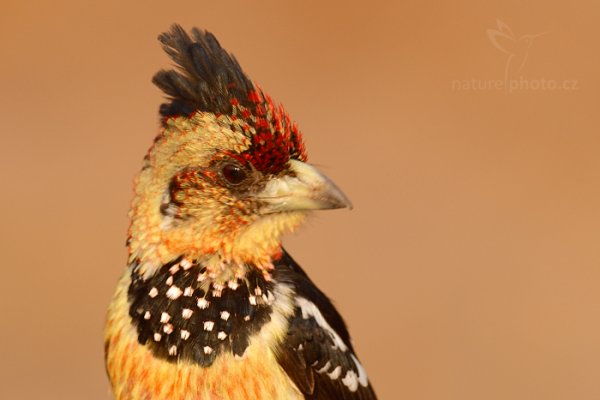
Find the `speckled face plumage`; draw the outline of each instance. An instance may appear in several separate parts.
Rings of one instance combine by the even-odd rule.
[[[217,253],[222,257],[243,262],[249,261],[260,266],[269,265],[268,257],[277,252],[277,242],[282,233],[290,230],[303,220],[302,215],[293,212],[270,216],[274,223],[266,230],[251,233],[263,244],[264,251],[253,250],[251,255],[245,252],[247,237],[240,239],[247,228],[261,218],[260,209],[264,205],[257,195],[273,177],[295,173],[290,169],[289,160],[306,161],[306,153],[299,130],[281,106],[276,106],[271,99],[254,86],[246,92],[231,90],[239,82],[228,85],[231,94],[227,108],[222,104],[204,104],[210,111],[195,111],[187,115],[174,114],[175,110],[186,110],[182,105],[175,107],[177,100],[163,107],[163,128],[145,159],[145,165],[137,180],[136,198],[133,203],[130,237],[131,260],[143,258],[154,263],[153,270],[179,254],[187,254],[193,257]],[[150,197],[155,198],[161,192],[160,215],[154,215],[143,207]],[[171,73],[155,79],[159,86],[178,79]],[[155,232],[156,243],[147,240],[149,231]],[[136,240],[140,231],[144,232],[144,242]]]
[[[146,157],[144,168],[136,180],[136,197],[133,202],[130,235],[130,261],[141,260],[143,270],[153,270],[183,253],[193,257],[218,253],[221,258],[242,263],[248,262],[261,266],[268,266],[270,257],[277,252],[279,237],[302,222],[302,215],[292,212],[269,216],[273,224],[255,224],[261,219],[259,213],[262,204],[258,194],[272,177],[293,173],[289,167],[290,160],[306,161],[306,153],[299,130],[281,106],[277,105],[247,78],[233,57],[223,50],[211,34],[192,30],[194,40],[176,26],[174,33],[159,36],[165,49],[180,67],[179,71],[160,71],[154,78],[154,83],[170,96],[170,101],[161,106],[162,130]],[[160,214],[154,213],[147,205],[160,197]]]
[[[292,159],[306,161],[306,153],[297,126],[291,123],[289,117],[282,108],[274,106],[272,100],[256,91],[251,91],[248,95],[252,102],[252,108],[242,106],[236,98],[232,99],[231,116],[208,114],[219,126],[218,130],[229,128],[228,143],[220,143],[209,138],[203,138],[212,149],[211,153],[205,160],[199,161],[196,165],[188,163],[175,173],[169,184],[169,203],[162,206],[173,218],[183,219],[191,217],[200,209],[212,208],[206,203],[216,201],[231,206],[222,214],[239,217],[233,222],[244,224],[250,215],[258,212],[260,205],[255,199],[255,195],[264,189],[266,182],[279,174],[291,173],[288,163]],[[181,123],[180,117],[171,118],[165,121],[166,126],[176,126]],[[188,117],[186,122],[206,118],[206,114],[201,113]],[[187,153],[195,152],[195,148],[191,147]]]

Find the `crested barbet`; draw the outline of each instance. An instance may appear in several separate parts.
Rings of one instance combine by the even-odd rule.
[[[345,323],[332,304],[281,245],[282,234],[295,230],[311,210],[351,207],[347,197],[326,177],[308,162],[301,134],[282,107],[274,103],[242,70],[234,57],[222,48],[211,33],[193,28],[190,35],[177,25],[158,37],[177,69],[161,71],[152,80],[168,96],[160,108],[161,128],[135,180],[128,236],[128,266],[117,287],[108,312],[105,334],[105,362],[116,400],[205,400],[338,399],[371,400],[376,398],[365,371],[354,352]]]

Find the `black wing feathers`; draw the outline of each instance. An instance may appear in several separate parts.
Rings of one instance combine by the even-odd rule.
[[[243,71],[234,56],[222,48],[212,33],[193,28],[191,38],[180,25],[174,24],[169,32],[162,33],[159,38],[164,50],[175,63],[177,70],[161,70],[153,78],[153,82],[168,96],[169,102],[162,104],[160,108],[160,114],[164,117],[180,115],[188,115],[198,110],[202,111],[227,114],[231,112],[231,102],[235,97],[242,105],[248,101],[248,93],[254,89],[253,84]]]
[[[328,324],[337,334],[347,348],[345,351],[338,346],[330,333],[314,317],[304,318],[301,308],[297,308],[294,316],[290,321],[287,337],[280,349],[277,360],[290,378],[304,395],[306,399],[319,400],[338,400],[342,399],[359,400],[376,400],[376,396],[370,384],[363,386],[357,381],[361,373],[350,339],[345,323],[331,302],[312,282],[303,270],[285,251],[276,268],[276,279],[281,282],[286,282],[294,287],[297,298],[304,299],[314,304]],[[351,390],[352,385],[343,381],[348,373],[355,374],[355,388]],[[338,366],[339,370],[336,377],[335,371]]]
[[[285,250],[281,261],[295,274],[293,282],[297,295],[310,300],[318,307],[320,311],[331,326],[348,346],[353,353],[354,351],[350,340],[350,336],[345,323],[343,319],[330,300],[311,280],[305,272],[300,266]]]

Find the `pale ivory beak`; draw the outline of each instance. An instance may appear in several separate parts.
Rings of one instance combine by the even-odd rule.
[[[283,176],[269,181],[263,191],[258,194],[257,198],[264,203],[260,213],[265,214],[288,211],[302,211],[323,209],[352,208],[352,204],[343,192],[328,178],[313,166],[297,160],[289,160],[293,174]]]

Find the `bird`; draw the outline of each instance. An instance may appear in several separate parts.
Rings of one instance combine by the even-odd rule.
[[[159,130],[135,178],[127,240],[128,260],[108,309],[104,334],[105,364],[114,397],[118,400],[223,400],[328,399],[373,400],[377,398],[365,370],[354,350],[345,322],[328,297],[315,284],[281,244],[281,237],[296,230],[313,210],[352,208],[348,197],[324,174],[308,162],[301,131],[280,104],[273,101],[242,69],[235,57],[222,47],[212,33],[195,27],[188,32],[176,23],[158,38],[174,65],[173,69],[159,70],[152,82],[165,93],[165,101],[160,107]]]

